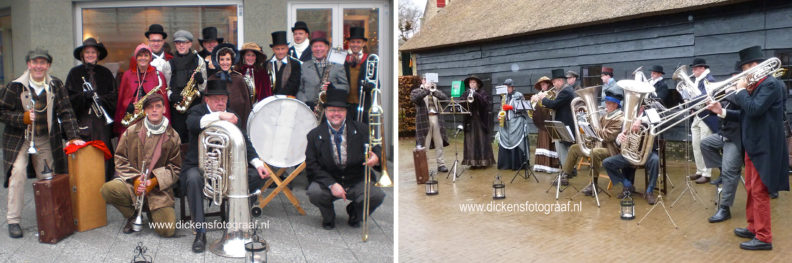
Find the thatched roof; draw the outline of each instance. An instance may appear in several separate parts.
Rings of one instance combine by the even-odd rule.
[[[587,0],[583,1],[577,0],[456,0],[453,4],[444,8],[422,26],[421,31],[399,48],[403,51],[414,51],[507,38],[522,35],[526,35],[633,19],[638,18],[707,8],[709,7],[745,1],[746,0]]]

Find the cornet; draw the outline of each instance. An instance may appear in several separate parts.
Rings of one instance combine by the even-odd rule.
[[[101,104],[101,102],[96,92],[91,83],[86,81],[84,76],[82,78],[83,82],[82,87],[84,92],[93,92],[92,98],[93,102],[91,105],[93,111],[97,118],[101,118],[104,117],[106,121],[106,125],[110,125],[114,122],[112,118]]]
[[[133,223],[133,231],[137,232],[141,231],[142,227],[142,210],[145,200],[146,191],[144,190],[141,194],[137,196],[136,204],[136,217]],[[140,184],[146,185],[148,181],[148,175],[149,171],[146,168],[144,161],[140,170],[145,172],[141,176]],[[135,188],[134,191],[138,191]]]
[[[35,146],[35,121],[31,121],[31,122],[28,126],[28,130],[25,134],[29,137],[30,143],[29,147],[27,151],[28,154],[37,154],[37,150]],[[33,98],[32,93],[29,88],[28,91],[30,99],[31,97],[31,102],[28,106],[28,110],[32,110],[36,107],[32,106],[35,105],[35,101]]]
[[[475,100],[474,94],[472,93],[476,92],[475,90],[471,89],[468,93],[468,95],[467,99],[466,99],[468,103],[473,103]]]

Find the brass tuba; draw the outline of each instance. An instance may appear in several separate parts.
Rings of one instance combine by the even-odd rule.
[[[572,111],[575,118],[573,122],[575,127],[574,128],[576,141],[580,145],[582,153],[587,157],[591,157],[591,150],[599,146],[600,141],[593,138],[588,138],[578,125],[578,122],[586,122],[595,132],[601,129],[599,121],[599,113],[597,99],[597,88],[600,86],[594,86],[574,91],[579,96],[572,100],[571,105]]]
[[[621,144],[621,152],[624,158],[634,165],[642,165],[646,162],[651,151],[654,136],[649,135],[651,127],[642,124],[641,128],[636,132],[632,131],[631,127],[634,120],[640,117],[639,108],[644,101],[647,95],[655,91],[655,87],[648,83],[634,80],[619,80],[616,85],[623,88],[624,92],[623,108],[624,116],[624,120],[622,130],[625,135],[625,139]]]
[[[228,199],[228,218],[226,224],[227,228],[221,239],[211,244],[210,249],[215,254],[226,257],[244,257],[246,252],[243,244],[251,242],[251,236],[247,229],[251,224],[249,205],[249,196],[259,195],[260,191],[252,194],[248,193],[246,142],[244,136],[237,126],[227,121],[214,121],[199,134],[199,169],[203,174],[205,183],[203,193],[210,198],[214,204],[221,205],[224,197]]]

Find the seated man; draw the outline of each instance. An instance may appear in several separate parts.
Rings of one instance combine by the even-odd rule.
[[[198,171],[198,147],[204,147],[199,142],[198,138],[203,129],[209,126],[212,122],[222,120],[231,122],[239,127],[245,137],[247,161],[250,165],[247,173],[249,191],[253,192],[262,187],[269,175],[265,167],[264,162],[260,160],[245,131],[241,129],[241,124],[237,116],[232,112],[227,111],[228,92],[226,88],[226,82],[221,80],[208,80],[203,99],[204,103],[189,108],[186,124],[189,135],[189,148],[184,161],[180,184],[181,189],[187,196],[192,219],[196,226],[196,236],[192,246],[193,253],[202,253],[205,249],[206,241],[205,230],[201,224],[205,222],[203,202],[204,176]],[[231,164],[223,164],[229,168]]]
[[[585,195],[589,196],[593,195],[593,186],[598,182],[599,169],[601,161],[610,156],[618,155],[620,150],[615,141],[622,128],[623,118],[623,113],[620,108],[621,106],[621,96],[617,94],[608,94],[605,99],[606,114],[599,118],[600,129],[593,131],[603,140],[600,147],[591,149],[591,167],[593,170],[593,183],[586,187],[583,191]],[[563,166],[563,173],[570,175],[575,167],[579,158],[584,156],[582,150],[581,145],[576,143],[570,147],[570,150]]]
[[[353,227],[359,227],[363,212],[364,192],[364,169],[379,165],[379,157],[376,153],[381,153],[381,147],[377,146],[369,150],[369,159],[365,160],[365,151],[364,144],[369,141],[369,130],[365,124],[346,118],[347,108],[346,98],[348,94],[345,90],[335,89],[328,89],[325,114],[327,120],[309,132],[306,153],[306,161],[307,173],[313,174],[314,181],[310,183],[307,193],[311,203],[319,207],[323,218],[322,227],[327,230],[335,229],[335,212],[333,202],[338,199],[353,201],[345,208],[349,216],[348,224]],[[370,215],[382,203],[385,193],[379,188],[374,186],[373,173],[370,182]]]
[[[174,206],[174,197],[172,186],[177,182],[182,160],[180,149],[180,137],[170,125],[168,119],[163,116],[166,107],[163,96],[155,93],[146,99],[143,105],[145,116],[144,121],[137,122],[128,128],[120,137],[115,155],[116,178],[104,184],[100,191],[105,201],[116,207],[127,220],[122,232],[127,234],[133,232],[132,224],[136,216],[136,198],[145,191],[145,203],[151,215],[150,222],[156,223],[154,229],[160,236],[169,237],[174,235],[176,222]],[[150,171],[145,185],[141,181],[141,176],[146,170]]]
[[[622,154],[618,154],[607,158],[603,162],[603,166],[606,170],[613,184],[623,183],[623,191],[616,197],[620,199],[634,191],[633,183],[631,179],[635,172],[635,167],[629,161],[624,158]],[[654,205],[656,201],[656,197],[652,194],[657,180],[659,167],[659,158],[657,152],[657,143],[652,144],[652,151],[644,165],[646,172],[649,176],[649,181],[645,196],[649,204]],[[631,127],[632,131],[638,131],[641,126],[642,118],[636,118]],[[626,130],[619,134],[616,140],[617,144],[621,145],[626,139]]]

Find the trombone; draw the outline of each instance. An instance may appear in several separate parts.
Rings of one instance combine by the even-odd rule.
[[[374,186],[379,187],[392,187],[393,183],[388,174],[387,170],[386,147],[383,143],[384,127],[382,121],[384,111],[380,105],[379,97],[381,92],[378,86],[378,81],[376,73],[371,81],[374,85],[371,91],[371,100],[372,104],[368,111],[369,123],[369,143],[364,145],[365,151],[365,159],[367,162],[370,157],[369,152],[377,146],[381,146],[382,149],[381,154],[382,174],[377,182]],[[365,167],[364,178],[364,189],[363,212],[362,220],[363,224],[362,242],[368,241],[368,226],[367,222],[370,209],[370,197],[371,193],[370,189],[371,171],[370,167]],[[378,56],[371,54],[367,60],[367,68],[377,68],[379,60]]]

